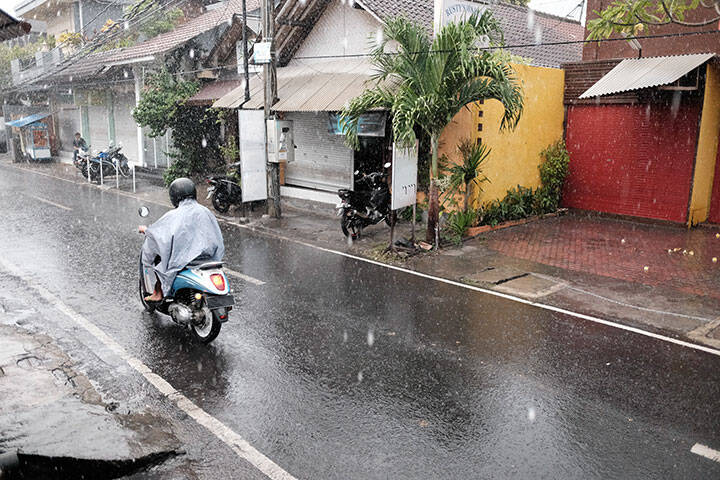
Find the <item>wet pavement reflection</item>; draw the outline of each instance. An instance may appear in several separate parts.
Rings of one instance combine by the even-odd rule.
[[[720,465],[689,452],[696,442],[720,448],[719,424],[720,371],[716,357],[628,332],[572,318],[242,230],[224,226],[228,267],[266,282],[259,286],[230,278],[239,304],[213,345],[203,347],[165,317],[144,314],[137,298],[136,262],[142,238],[136,234],[138,201],[127,197],[0,167],[0,192],[5,228],[0,247],[7,260],[28,270],[28,279],[59,295],[193,401],[226,424],[297,478],[387,479],[452,478],[708,478],[720,477]],[[23,192],[34,192],[73,210],[35,204]],[[161,207],[151,206],[150,222],[164,213]]]

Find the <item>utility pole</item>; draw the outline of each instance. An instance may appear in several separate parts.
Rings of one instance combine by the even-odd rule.
[[[280,195],[279,162],[269,162],[268,147],[268,121],[272,115],[272,109],[277,97],[276,70],[276,59],[274,45],[275,6],[273,0],[262,0],[261,10],[263,42],[270,42],[270,63],[263,64],[264,82],[264,108],[265,130],[265,155],[267,166],[268,204],[268,215],[276,219],[281,217]]]

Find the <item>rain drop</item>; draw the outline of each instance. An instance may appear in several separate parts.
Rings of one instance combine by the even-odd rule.
[[[358,382],[362,382],[364,377],[362,371],[359,371],[357,375],[357,378]]]
[[[189,52],[189,57],[192,59],[196,58],[195,57],[195,52],[194,48],[191,48]]]
[[[129,76],[129,74],[127,70],[123,70],[123,74],[124,78],[128,78]]]
[[[197,364],[197,368],[198,372],[202,372],[203,368],[203,365],[201,361],[200,360]]]
[[[206,138],[203,138],[201,142],[202,147],[205,148],[207,146],[207,142]]]
[[[346,330],[344,330],[343,333],[343,343],[347,343],[348,339],[348,334]]]
[[[536,411],[534,407],[530,407],[528,410],[527,415],[527,417],[530,422],[534,422],[536,418]]]
[[[532,31],[535,25],[535,15],[534,10],[530,9],[528,9],[527,16],[527,28]]]
[[[375,339],[374,335],[374,331],[371,329],[369,329],[367,333],[367,342],[368,346],[372,347],[374,344]]]

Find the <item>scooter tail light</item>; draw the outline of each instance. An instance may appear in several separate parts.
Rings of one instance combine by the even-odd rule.
[[[212,274],[210,277],[211,280],[216,289],[223,291],[226,289],[226,285],[224,276],[220,274]]]

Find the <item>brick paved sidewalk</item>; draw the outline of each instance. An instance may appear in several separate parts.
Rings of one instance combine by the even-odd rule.
[[[650,225],[593,216],[575,214],[562,217],[553,218],[490,233],[484,236],[488,248],[504,255],[555,267],[651,286],[662,286],[692,294],[720,299],[720,228],[698,228],[689,230],[680,226]]]

